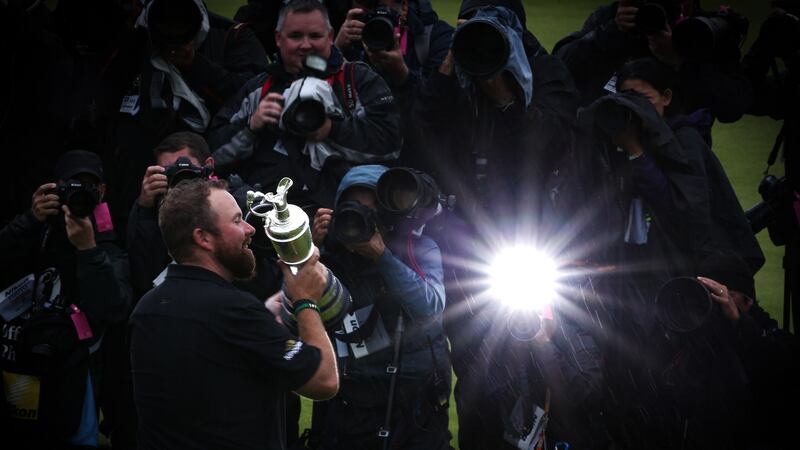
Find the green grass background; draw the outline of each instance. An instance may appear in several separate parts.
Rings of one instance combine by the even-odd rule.
[[[761,200],[756,189],[766,167],[766,160],[780,126],[779,122],[761,117],[746,116],[734,124],[716,124],[713,130],[714,149],[726,171],[742,205],[746,209]],[[525,0],[528,29],[534,33],[549,51],[560,38],[579,29],[588,15],[604,2],[596,0]],[[756,286],[760,302],[780,324],[782,318],[783,288],[783,273],[781,265],[783,248],[774,246],[770,241],[765,229],[758,237],[767,259],[766,264],[756,276]],[[769,2],[765,0],[731,0],[724,2],[750,19],[750,30],[744,49],[749,49],[749,45],[756,36],[761,23],[769,12]],[[432,0],[434,8],[442,19],[454,24],[460,4],[460,0]],[[237,8],[246,2],[239,0],[206,0],[210,10],[232,18]],[[303,398],[303,411],[301,419],[301,430],[309,426],[311,402]],[[454,402],[451,397],[450,420],[450,431],[457,437],[457,423]],[[709,10],[719,2],[704,0],[702,5]],[[772,172],[783,173],[779,164]],[[457,447],[457,439],[452,443]]]

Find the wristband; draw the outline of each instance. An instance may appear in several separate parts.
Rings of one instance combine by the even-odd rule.
[[[295,316],[301,311],[305,309],[310,309],[315,310],[320,315],[320,310],[317,304],[312,301],[308,299],[301,299],[293,303],[293,307],[292,312]]]

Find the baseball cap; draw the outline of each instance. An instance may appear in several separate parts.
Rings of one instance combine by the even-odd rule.
[[[97,154],[84,150],[71,150],[61,155],[56,163],[54,172],[57,178],[61,180],[68,180],[80,174],[90,174],[102,181],[104,180],[103,164],[100,158]]]

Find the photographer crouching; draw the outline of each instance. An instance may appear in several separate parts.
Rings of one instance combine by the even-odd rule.
[[[316,245],[324,246],[323,259],[351,293],[354,302],[352,313],[345,318],[341,335],[336,333],[341,383],[339,395],[331,401],[322,438],[322,449],[372,449],[376,448],[447,449],[449,445],[447,402],[450,390],[450,365],[442,325],[442,314],[445,304],[441,255],[435,241],[420,232],[425,222],[391,213],[400,210],[398,202],[413,202],[420,209],[405,212],[424,216],[436,211],[438,203],[428,204],[415,198],[416,192],[392,183],[391,177],[433,181],[424,174],[397,168],[388,172],[385,166],[368,165],[351,168],[338,187],[334,209],[320,209],[314,218],[313,237]]]
[[[97,154],[75,149],[62,155],[56,163],[55,172],[58,182],[44,184],[34,193],[32,207],[0,231],[0,254],[4,283],[19,280],[3,292],[0,310],[2,315],[2,359],[4,406],[0,422],[4,439],[11,447],[23,449],[89,447],[97,447],[99,416],[94,384],[106,381],[90,375],[90,363],[98,361],[102,339],[109,326],[124,324],[130,309],[130,293],[127,257],[114,243],[115,238],[108,208],[102,201],[106,190],[102,164]]]

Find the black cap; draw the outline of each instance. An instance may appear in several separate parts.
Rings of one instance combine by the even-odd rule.
[[[526,14],[521,0],[463,0],[459,10],[458,18],[464,18],[464,16],[474,11],[483,7],[489,6],[504,7],[510,10],[516,14],[523,28],[526,28]]]
[[[72,150],[61,155],[56,163],[54,173],[59,180],[68,180],[80,174],[89,174],[97,177],[100,181],[104,180],[103,164],[100,158],[97,154],[83,150]]]

